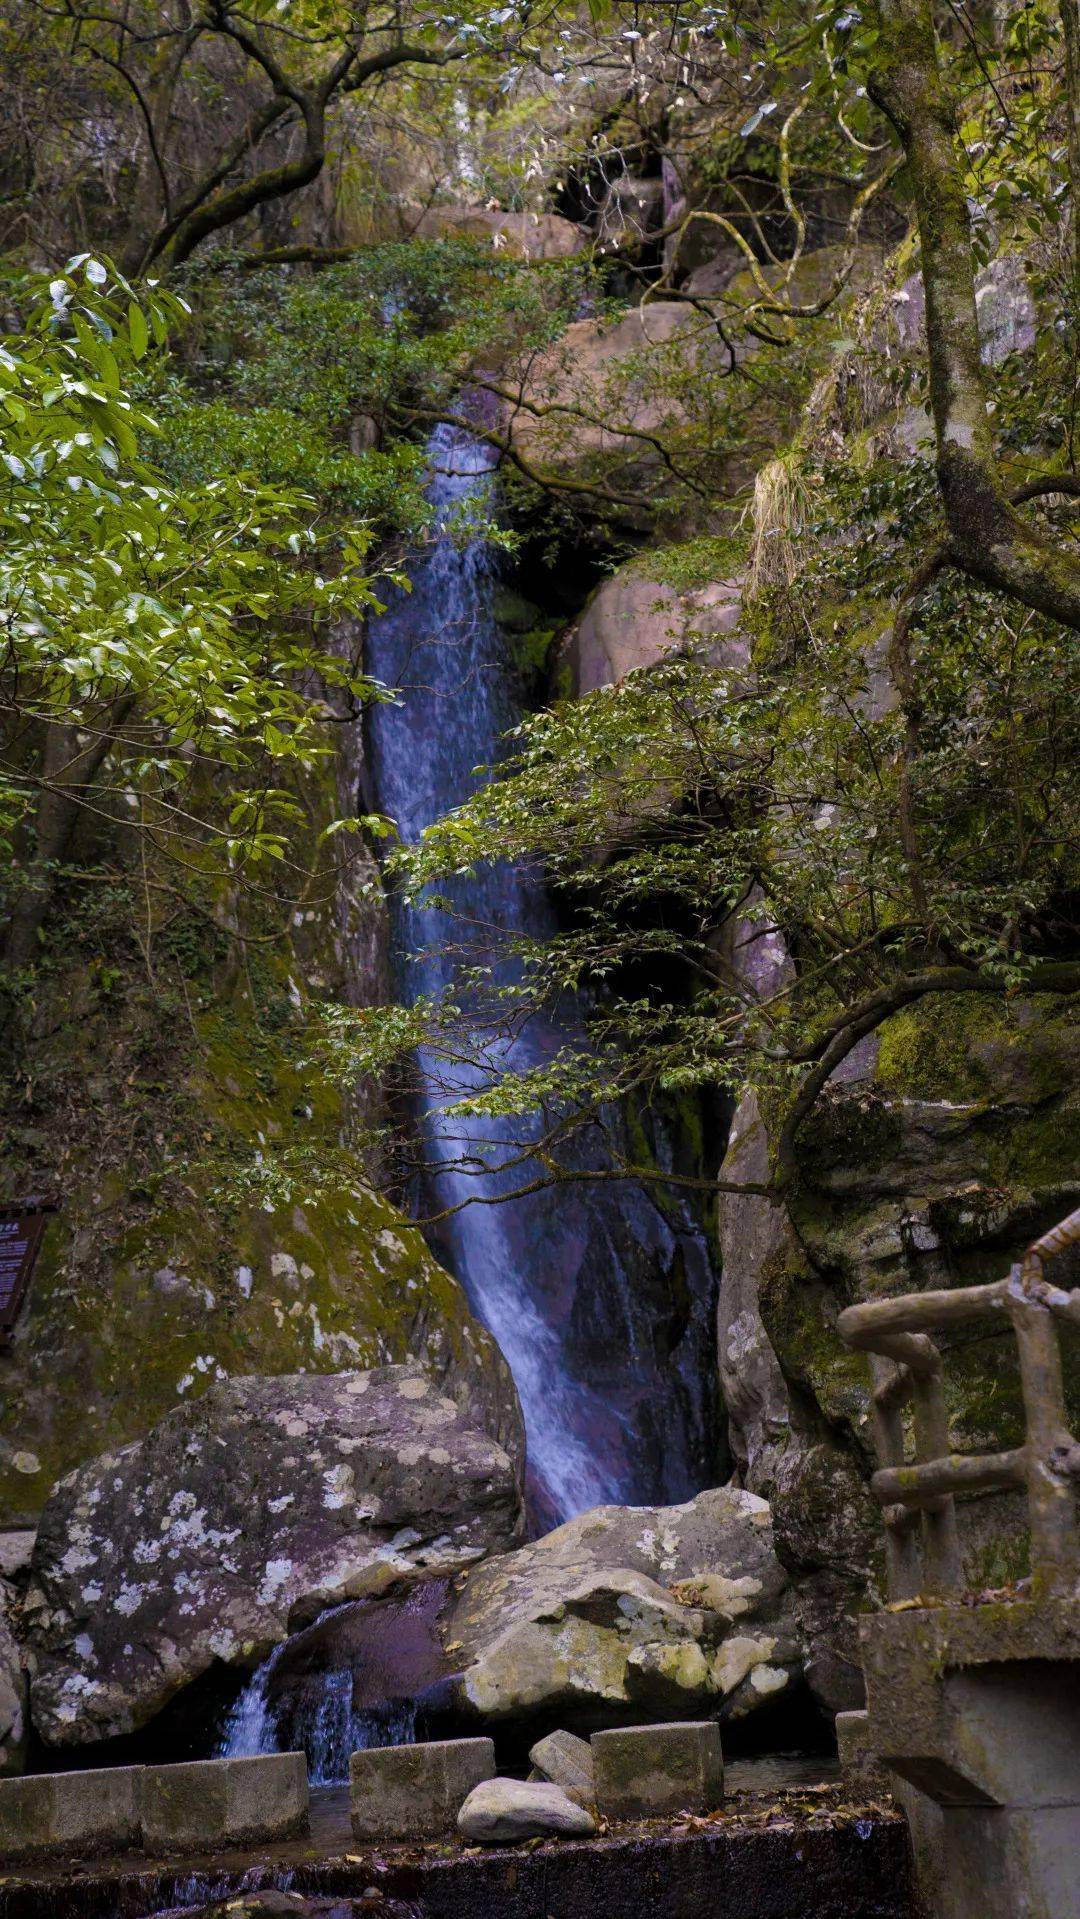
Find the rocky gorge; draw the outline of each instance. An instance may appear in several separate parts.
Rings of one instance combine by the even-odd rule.
[[[1007,603],[937,524],[942,406],[932,376],[936,306],[904,170],[848,177],[848,127],[813,103],[814,141],[840,140],[845,166],[797,153],[803,111],[781,61],[771,105],[710,29],[671,69],[659,30],[632,28],[630,90],[593,54],[534,98],[545,162],[510,184],[517,133],[465,91],[450,99],[459,149],[431,171],[403,112],[378,168],[342,133],[370,200],[307,183],[292,234],[245,215],[242,250],[184,278],[184,357],[145,392],[161,416],[169,484],[202,484],[239,419],[235,467],[310,501],[311,549],[281,541],[296,577],[364,575],[364,605],[334,618],[319,667],[281,651],[321,734],[311,761],[261,762],[254,786],[283,807],[279,849],[249,866],[247,800],[221,801],[232,747],[138,736],[157,778],[152,811],[119,745],[115,785],[49,860],[43,818],[14,833],[13,926],[32,863],[52,915],[4,987],[1,1199],[49,1206],[38,1259],[0,1349],[0,1775],[305,1751],[313,1785],[340,1788],[357,1750],[490,1737],[502,1772],[524,1776],[537,1741],[668,1722],[718,1722],[726,1753],[835,1753],[835,1717],[864,1707],[860,1623],[889,1609],[872,1373],[837,1327],[845,1308],[998,1281],[1080,1198],[1080,1088],[1069,735],[1074,663],[1056,611]],[[975,350],[1010,498],[1051,502],[1039,538],[1070,545],[1056,230],[996,206],[970,261]],[[943,1338],[946,1451],[1020,1455],[1028,1416],[1010,1327],[957,1325]],[[956,1500],[965,1605],[1031,1591],[1027,1508],[1015,1478]],[[533,1831],[516,1783],[482,1781],[469,1838],[596,1837],[593,1803],[540,1776],[562,1825]],[[1060,1334],[1069,1429],[1080,1421],[1080,1345],[1072,1322]],[[322,1912],[319,1893],[254,1891],[252,1911]],[[185,840],[197,804],[229,821]],[[290,647],[310,609],[281,614]]]
[[[524,1438],[505,1360],[411,1228],[366,1186],[338,1200],[238,1216],[231,1246],[209,1252],[182,1218],[142,1209],[123,1256],[103,1266],[101,1229],[73,1226],[81,1201],[77,1171],[68,1214],[7,1368],[8,1527],[38,1521],[32,1558],[9,1529],[11,1586],[6,1753],[18,1765],[30,1722],[47,1746],[72,1746],[133,1733],[211,1665],[251,1668],[326,1608],[439,1579],[447,1596],[433,1616],[425,1690],[438,1682],[437,1723],[587,1725],[615,1712],[751,1714],[795,1686],[829,1714],[859,1702],[853,1623],[876,1585],[877,1529],[867,1490],[866,1395],[859,1368],[829,1330],[840,1303],[898,1285],[993,1269],[1074,1191],[1067,1119],[1075,1099],[1070,1018],[1033,1005],[949,1039],[907,1014],[829,1091],[806,1147],[808,1172],[792,1202],[719,1196],[715,1367],[725,1415],[692,1469],[707,1484],[730,1446],[732,1484],[671,1507],[598,1505],[533,1545],[519,1546]],[[558,643],[553,672],[580,698],[687,648],[745,665],[739,577],[696,580],[703,556],[693,544],[637,557],[601,585]],[[281,1065],[243,1082],[229,1055],[212,1053],[184,1096],[198,1107],[214,1088],[232,1127],[281,1113]],[[733,1112],[721,1173],[768,1177],[768,1128],[751,1091]],[[52,1380],[77,1338],[96,1374],[115,1340],[118,1350],[77,1428],[61,1420]],[[775,934],[762,945],[746,919],[727,928],[733,963],[761,995],[789,963]],[[1008,1383],[988,1387],[982,1354],[971,1401],[958,1400],[955,1417],[973,1442],[990,1443],[1006,1430]],[[998,1584],[1008,1570],[1007,1527],[971,1510],[971,1579]],[[308,969],[353,964],[341,901],[324,936],[307,924],[297,933]],[[497,582],[477,576],[457,619],[474,632]],[[108,1306],[86,1319],[95,1268],[108,1280]],[[990,353],[1003,326],[992,296],[983,305]],[[35,1486],[67,1468],[38,1518]],[[605,363],[620,368],[619,330],[602,334]],[[411,1365],[353,1371],[365,1352]],[[91,1458],[92,1440],[114,1436],[127,1444]],[[278,1674],[278,1709],[287,1721],[287,1668]],[[1049,1125],[1062,1169],[1037,1145]],[[444,572],[435,589],[444,612],[454,582]],[[365,1325],[366,1297],[388,1328]]]

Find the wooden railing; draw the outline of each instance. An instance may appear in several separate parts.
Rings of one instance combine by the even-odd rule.
[[[963,1580],[954,1497],[955,1493],[1026,1488],[1030,1520],[1032,1588],[1036,1598],[1074,1591],[1080,1574],[1076,1501],[1080,1472],[1080,1446],[1068,1431],[1056,1319],[1080,1324],[1080,1288],[1063,1292],[1045,1278],[1044,1265],[1080,1239],[1080,1208],[1033,1243],[1005,1279],[988,1285],[918,1293],[849,1307],[839,1315],[838,1328],[847,1345],[871,1354],[872,1416],[880,1467],[870,1482],[885,1521],[889,1599],[944,1598],[960,1592]],[[928,1332],[994,1320],[1011,1326],[1016,1339],[1026,1425],[1026,1442],[1014,1450],[988,1455],[950,1454],[942,1355]],[[911,1462],[905,1456],[905,1409],[910,1400],[914,1445]]]

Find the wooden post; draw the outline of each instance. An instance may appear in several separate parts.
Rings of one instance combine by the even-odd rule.
[[[872,1382],[871,1410],[877,1456],[882,1466],[900,1467],[904,1465],[903,1403],[911,1388],[911,1375],[903,1368],[877,1355],[871,1355],[870,1362]],[[890,1600],[911,1599],[919,1594],[921,1565],[914,1525],[914,1516],[900,1507],[891,1507],[884,1512],[887,1586]]]
[[[1067,1426],[1059,1342],[1051,1312],[1026,1290],[1026,1283],[1041,1277],[1041,1264],[1036,1259],[1015,1270],[1010,1282],[1010,1308],[1018,1349],[1027,1428],[1027,1475],[1031,1538],[1033,1591],[1037,1597],[1071,1588],[1078,1576],[1076,1509],[1072,1480],[1055,1459],[1064,1457],[1072,1441]]]
[[[962,1565],[954,1496],[945,1492],[939,1499],[923,1507],[922,1526],[925,1591],[940,1598],[959,1591],[962,1581]],[[915,1381],[914,1416],[916,1444],[916,1463],[946,1460],[950,1452],[947,1414],[940,1360],[934,1375]]]

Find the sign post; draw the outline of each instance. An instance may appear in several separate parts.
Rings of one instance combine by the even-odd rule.
[[[31,1196],[25,1199],[0,1206],[0,1352],[10,1345],[15,1325],[39,1250],[48,1215],[59,1208],[56,1200],[42,1196]]]

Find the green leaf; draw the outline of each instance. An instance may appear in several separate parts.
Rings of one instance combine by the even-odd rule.
[[[134,357],[139,360],[145,355],[149,342],[149,334],[145,317],[138,304],[133,300],[128,307],[128,331]]]

